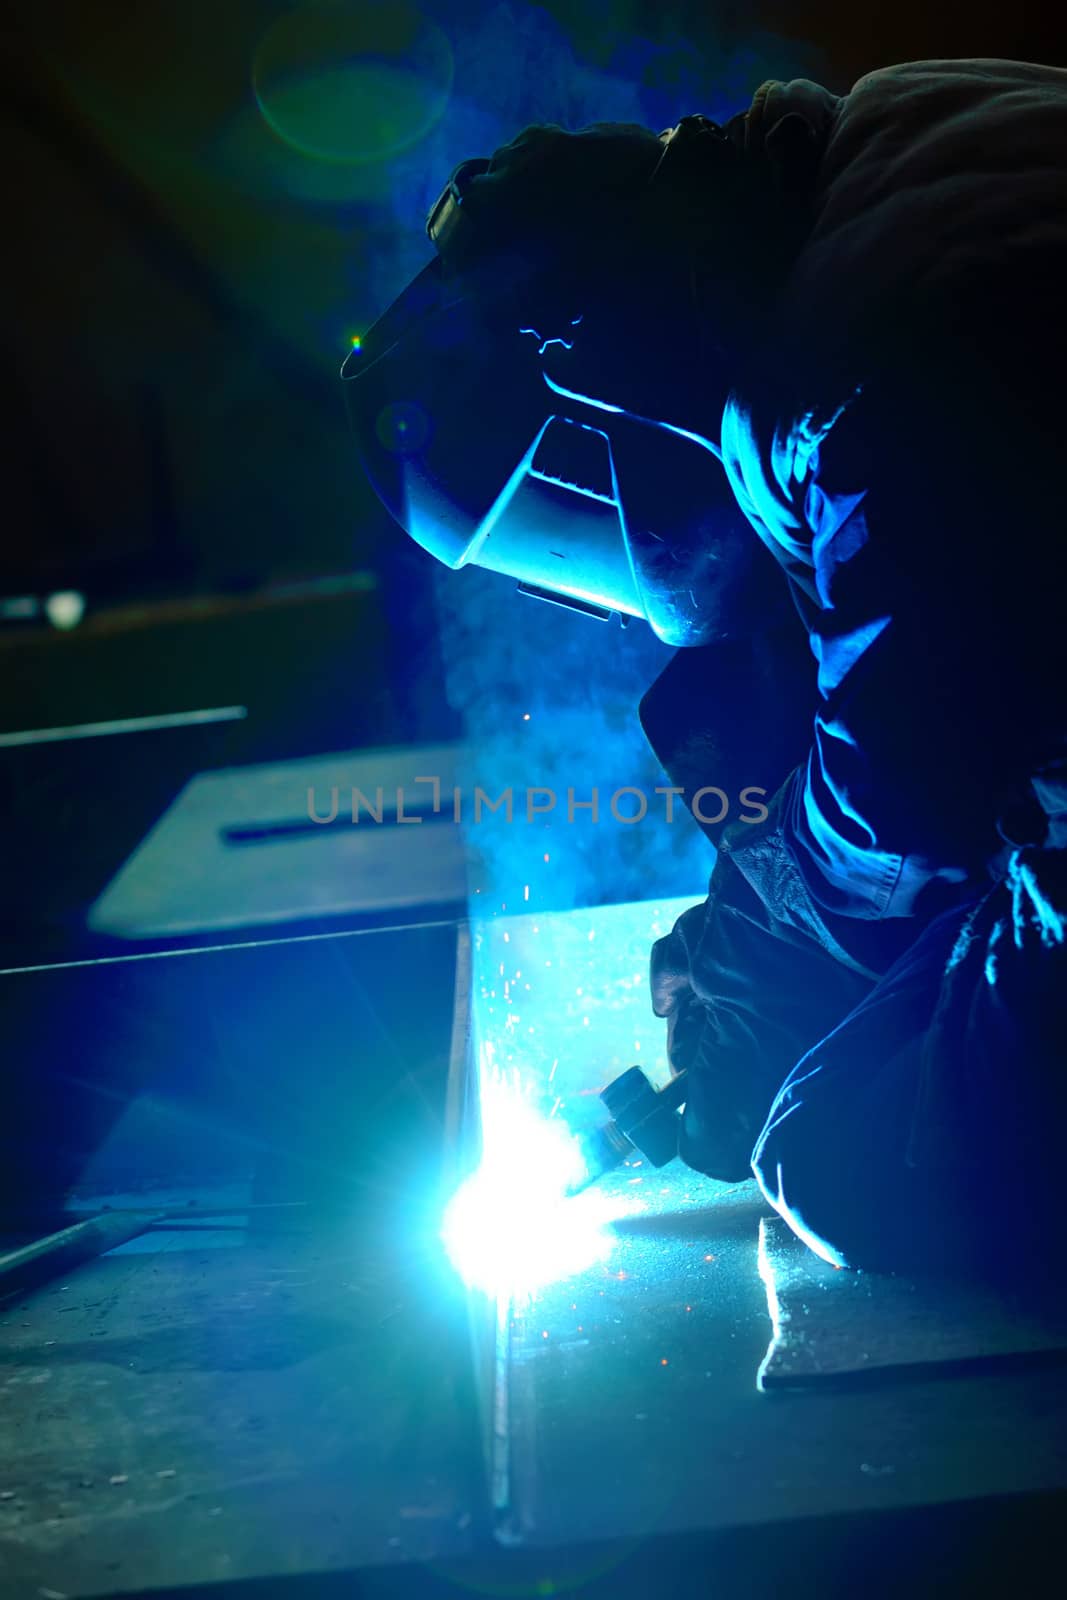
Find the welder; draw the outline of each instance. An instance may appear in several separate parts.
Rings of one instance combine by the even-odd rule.
[[[764,83],[747,110],[722,125],[695,114],[664,134],[628,125],[528,128],[492,156],[460,165],[428,218],[435,257],[352,353],[343,375],[364,465],[385,504],[414,539],[451,568],[473,562],[598,619],[641,617],[679,653],[643,703],[644,728],[674,783],[737,790],[774,770],[768,818],[707,829],[718,849],[707,898],[652,950],[653,1005],[667,1022],[670,1063],[688,1074],[680,1153],[691,1166],[729,1182],[751,1177],[804,1241],[834,1264],[873,1267],[968,1264],[1033,1250],[1056,1203],[1067,1078],[1067,713],[1063,573],[1067,360],[1067,72],[1023,62],[967,60],[908,63],[872,72],[841,97],[807,80]]]

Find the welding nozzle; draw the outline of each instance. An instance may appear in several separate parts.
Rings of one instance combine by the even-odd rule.
[[[643,1071],[635,1065],[603,1090],[600,1097],[610,1115],[609,1120],[580,1140],[585,1167],[582,1179],[571,1186],[569,1193],[578,1194],[636,1153],[656,1167],[664,1166],[677,1155],[680,1119],[677,1113],[686,1098],[686,1071],[679,1072],[659,1091],[652,1085]]]

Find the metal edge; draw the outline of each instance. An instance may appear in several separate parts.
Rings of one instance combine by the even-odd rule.
[[[509,1392],[511,1304],[508,1300],[494,1300],[472,1289],[467,1294],[467,1315],[484,1489],[492,1535],[499,1543],[510,1545],[518,1542],[511,1525],[512,1502]],[[446,1160],[445,1175],[450,1192],[473,1170],[480,1158],[482,1138],[478,1057],[472,1010],[473,984],[472,942],[469,922],[457,925],[454,1005],[445,1110]]]

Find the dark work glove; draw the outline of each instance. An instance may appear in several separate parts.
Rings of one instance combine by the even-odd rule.
[[[703,1053],[710,1043],[711,1020],[704,998],[693,985],[693,957],[700,944],[710,903],[704,902],[681,914],[670,933],[653,945],[650,970],[653,1010],[657,1016],[667,1020],[667,1053],[672,1072],[702,1070],[707,1063]]]
[[[711,995],[702,987],[698,954],[713,903],[712,899],[688,910],[678,919],[672,932],[654,943],[651,960],[652,1001],[655,1014],[667,1020],[669,1061],[673,1072],[688,1071],[687,1100],[683,1111],[679,1150],[687,1165],[725,1182],[738,1182],[751,1177],[750,1156],[771,1100],[758,1092],[753,1106],[751,1088],[731,1051]]]
[[[718,857],[707,901],[682,913],[671,933],[654,944],[651,959],[652,1009],[668,1023],[668,1056],[673,1072],[689,1072],[679,1151],[688,1165],[722,1181],[735,1182],[751,1177],[750,1157],[779,1088],[798,1061],[868,993],[872,982],[845,967],[805,935],[775,919],[725,851]]]

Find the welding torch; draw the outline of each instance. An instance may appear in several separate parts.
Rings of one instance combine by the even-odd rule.
[[[583,1177],[567,1189],[571,1196],[581,1192],[636,1154],[655,1167],[663,1167],[677,1156],[680,1122],[679,1111],[686,1098],[687,1071],[682,1070],[660,1089],[655,1088],[641,1069],[635,1066],[617,1078],[601,1092],[600,1098],[609,1114],[610,1119],[588,1134],[578,1136],[585,1167]]]

